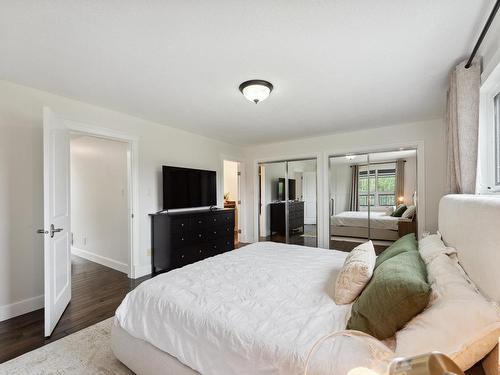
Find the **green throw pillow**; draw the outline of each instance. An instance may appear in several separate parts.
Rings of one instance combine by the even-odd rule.
[[[377,257],[375,267],[376,268],[382,263],[387,260],[401,253],[408,251],[418,251],[418,245],[414,233],[410,233],[400,238],[390,246],[386,249]]]
[[[346,329],[360,330],[381,340],[391,337],[415,316],[425,309],[429,302],[431,288],[427,281],[427,271],[418,251],[408,251],[399,254],[383,262],[374,272],[372,279],[352,306],[351,316]]]
[[[405,211],[406,211],[407,207],[406,205],[400,205],[391,215],[391,216],[396,217],[401,217]]]

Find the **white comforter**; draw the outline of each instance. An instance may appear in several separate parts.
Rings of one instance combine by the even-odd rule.
[[[182,363],[203,374],[303,374],[305,359],[316,340],[331,332],[344,329],[349,316],[351,305],[337,306],[332,300],[334,280],[347,254],[342,252],[265,242],[251,245],[163,274],[145,282],[128,294],[116,312],[117,323],[132,336],[144,340],[175,357]]]
[[[332,225],[339,226],[360,227],[364,228],[368,227],[368,211],[347,211],[336,215],[332,216]],[[381,229],[398,230],[398,224],[399,218],[388,215],[384,212],[372,211],[370,213],[370,227],[376,229]]]

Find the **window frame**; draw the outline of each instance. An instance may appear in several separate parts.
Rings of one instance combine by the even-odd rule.
[[[394,192],[382,191],[378,192],[378,182],[379,170],[394,170],[394,178],[396,181],[396,162],[388,162],[383,164],[373,165],[360,166],[358,173],[358,204],[360,209],[364,209],[368,207],[375,208],[386,209],[395,206],[397,201],[396,194],[396,182],[395,180]],[[374,190],[373,188],[371,182],[369,186],[369,191],[362,193],[361,194],[359,186],[360,186],[361,174],[362,172],[366,172],[367,177],[370,181],[373,177],[374,183]],[[390,196],[394,196],[394,203],[389,205],[380,205],[380,196]],[[361,197],[371,197],[366,199],[367,203],[366,205],[361,205]],[[372,197],[375,204],[371,204]]]
[[[483,74],[483,82],[480,89],[479,137],[478,152],[478,172],[476,193],[483,194],[500,194],[500,94],[500,56],[499,54],[498,64],[491,70],[487,68]],[[485,80],[484,74],[488,74]]]

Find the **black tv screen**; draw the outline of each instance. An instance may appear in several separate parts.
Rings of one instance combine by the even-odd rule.
[[[278,200],[280,201],[284,201],[285,199],[285,178],[279,178],[278,181]],[[293,179],[289,179],[288,200],[295,200],[296,198],[296,181]]]
[[[213,206],[217,205],[216,178],[216,172],[212,171],[175,167],[163,166],[163,209],[174,209]]]

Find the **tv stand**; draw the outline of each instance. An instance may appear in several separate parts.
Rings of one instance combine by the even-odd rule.
[[[190,211],[162,212],[151,214],[152,274],[154,275],[187,265],[218,254],[229,251],[234,249],[234,233],[235,217],[233,209],[221,208],[213,208]]]

